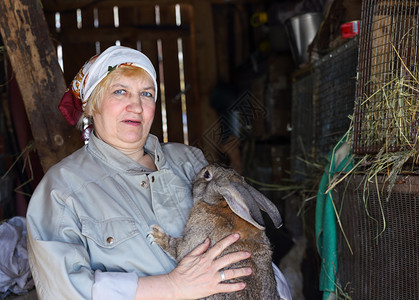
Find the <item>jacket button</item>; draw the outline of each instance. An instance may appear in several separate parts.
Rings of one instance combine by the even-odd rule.
[[[155,177],[153,175],[151,179],[153,179],[150,181],[154,182],[155,181]]]
[[[142,181],[141,184],[142,187],[146,187],[147,185],[146,181]]]
[[[107,240],[106,240],[109,245],[113,244],[114,240],[114,238],[112,237],[108,237]]]

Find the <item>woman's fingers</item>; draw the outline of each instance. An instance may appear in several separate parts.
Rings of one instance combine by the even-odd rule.
[[[248,252],[242,251],[238,252],[233,252],[225,255],[214,260],[214,265],[215,263],[216,268],[220,270],[235,263],[246,259],[250,257],[252,255]]]
[[[194,256],[198,256],[204,254],[208,249],[210,245],[210,241],[207,237],[203,243],[199,245],[190,252],[190,255]]]
[[[221,282],[225,281],[237,278],[248,276],[252,274],[252,269],[248,267],[245,268],[232,269],[228,269],[222,270],[218,273],[220,283],[223,283]],[[223,279],[222,273],[223,271],[224,277]]]
[[[240,235],[236,233],[235,233],[226,237],[219,241],[215,244],[212,247],[208,252],[208,254],[213,256],[213,260],[214,259],[220,255],[227,247],[231,245],[235,242],[240,238]]]
[[[239,239],[239,234],[232,234],[219,241],[210,248],[210,242],[208,238],[194,249],[179,262],[178,266],[167,275],[175,294],[184,299],[193,299],[206,297],[213,294],[238,291],[245,287],[245,282],[230,283],[222,282],[229,280],[250,275],[252,272],[251,268],[224,269],[232,264],[250,257],[250,253],[243,251],[233,252],[220,257],[223,251]],[[222,275],[221,270],[223,270],[224,277]]]
[[[219,257],[225,249],[231,245],[239,239],[239,234],[232,234],[221,240],[215,244],[214,244],[212,248],[208,250],[207,254],[211,256],[214,261],[216,268],[220,270],[232,264],[246,259],[250,257],[250,253],[248,252],[242,251],[230,253]]]
[[[241,268],[239,269],[233,269],[223,270],[218,273],[219,279],[219,283],[217,287],[217,293],[226,293],[233,292],[241,290],[246,287],[246,283],[244,282],[228,283],[224,283],[223,281],[251,275],[253,269],[249,268]],[[224,273],[224,277],[223,279],[221,275],[222,271]]]
[[[218,288],[217,293],[227,293],[239,291],[245,288],[246,286],[247,285],[243,282],[236,282],[238,283],[220,284],[219,284]]]

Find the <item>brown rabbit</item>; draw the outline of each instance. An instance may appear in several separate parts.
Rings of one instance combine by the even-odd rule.
[[[194,178],[193,189],[194,204],[182,236],[178,238],[170,237],[157,225],[153,226],[154,241],[159,244],[162,248],[178,262],[193,249],[200,244],[209,236],[212,245],[228,235],[234,233],[239,233],[241,238],[235,243],[224,251],[222,255],[237,251],[248,251],[252,254],[250,258],[232,265],[228,268],[251,267],[253,271],[252,275],[239,279],[246,281],[246,289],[233,293],[226,293],[213,295],[204,299],[249,299],[254,300],[261,299],[266,300],[280,299],[276,289],[276,284],[272,267],[272,253],[270,243],[265,233],[263,219],[260,209],[267,211],[277,229],[282,225],[282,219],[275,205],[261,193],[245,182],[244,178],[231,169],[227,169],[212,164],[203,168]]]

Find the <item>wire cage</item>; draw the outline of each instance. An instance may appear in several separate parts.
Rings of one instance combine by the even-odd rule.
[[[419,124],[418,115],[419,96],[418,85],[419,11],[419,1],[413,0],[365,0],[362,5],[359,61],[358,68],[358,80],[355,113],[353,152],[357,154],[378,153],[382,148],[387,152],[394,152],[404,150],[409,150],[415,146],[418,135],[417,128]]]
[[[308,73],[293,80],[292,93],[292,121],[291,144],[291,149],[292,157],[290,161],[291,175],[292,179],[297,182],[302,182],[307,176],[307,166],[305,161],[312,157],[313,139],[313,101],[312,97],[313,91],[313,76],[311,72]]]
[[[292,156],[290,161],[291,175],[291,179],[297,182],[301,182],[306,179],[308,170],[306,161],[313,157],[313,138],[314,134],[313,129],[313,73],[310,71],[293,79],[292,90],[292,120],[291,143],[291,150]]]
[[[366,176],[360,175],[355,175],[346,177],[332,194],[343,230],[337,230],[338,267],[336,277],[340,292],[351,298],[341,297],[345,299],[370,300],[391,300],[395,299],[412,300],[419,299],[419,191],[419,176],[399,176],[388,200],[387,184],[384,183],[385,177],[377,176],[377,182],[366,182]]]
[[[351,122],[349,116],[353,114],[355,98],[356,82],[356,71],[358,60],[358,39],[354,37],[319,60],[314,65],[314,88],[313,99],[315,115],[315,140],[314,144],[315,148],[315,158],[320,161],[326,156],[339,140],[348,130]]]

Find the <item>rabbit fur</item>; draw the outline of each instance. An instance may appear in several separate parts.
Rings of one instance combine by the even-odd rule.
[[[239,175],[232,169],[227,169],[214,164],[210,164],[202,169],[194,178],[192,188],[194,203],[192,208],[182,236],[178,238],[168,236],[159,225],[152,225],[152,234],[155,242],[178,262],[193,249],[209,237],[212,245],[232,233],[240,233],[240,239],[224,251],[221,255],[238,251],[247,251],[251,253],[250,258],[227,267],[232,268],[251,267],[253,271],[251,276],[229,281],[229,282],[246,281],[246,289],[237,292],[216,294],[204,299],[250,299],[255,300],[260,299],[269,300],[280,299],[276,289],[276,283],[272,267],[272,253],[270,243],[265,233],[263,219],[260,209],[266,211],[278,229],[282,224],[282,219],[275,205],[261,193],[245,182],[244,178]]]

